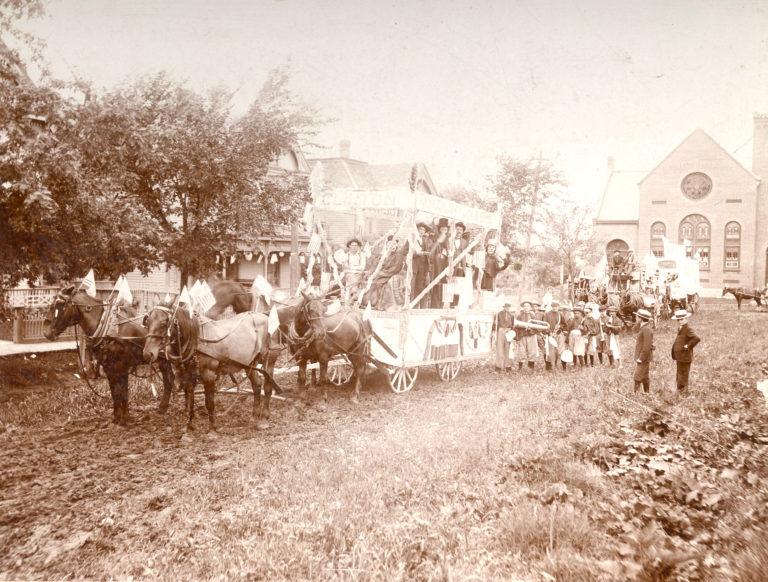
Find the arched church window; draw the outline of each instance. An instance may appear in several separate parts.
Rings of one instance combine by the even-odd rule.
[[[711,230],[709,221],[702,215],[694,214],[686,217],[681,221],[679,231],[679,244],[686,244],[686,252],[687,256],[698,259],[701,270],[709,270],[710,265]]]
[[[731,221],[726,224],[725,228],[724,251],[724,270],[733,271],[738,271],[740,268],[740,256],[741,228],[739,222]]]
[[[652,253],[657,257],[664,257],[664,252],[663,237],[666,237],[666,225],[662,222],[654,222],[651,226],[651,233],[650,248]]]

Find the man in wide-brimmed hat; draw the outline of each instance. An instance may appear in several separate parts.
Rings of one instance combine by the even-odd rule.
[[[434,243],[431,236],[432,230],[425,222],[419,222],[416,227],[420,238],[415,241],[412,262],[412,292],[411,299],[415,299],[428,284],[430,280],[430,252]],[[418,305],[419,308],[427,308],[430,304],[430,295],[428,292],[420,301]]]
[[[361,241],[357,238],[351,238],[346,245],[348,251],[339,253],[334,257],[341,266],[343,274],[342,279],[346,292],[346,300],[350,303],[356,299],[365,281],[366,261],[366,257],[361,251]]]
[[[560,302],[556,299],[552,299],[550,305],[550,309],[544,313],[541,319],[548,324],[549,328],[545,333],[544,342],[544,353],[545,369],[548,371],[554,371],[560,358],[560,354],[564,351],[565,347],[562,330],[563,322],[562,314],[560,312]],[[565,363],[561,362],[563,366],[565,370]]]
[[[653,331],[649,323],[653,315],[646,309],[640,309],[635,313],[640,322],[640,329],[636,340],[635,353],[635,357],[636,365],[633,377],[634,383],[634,391],[639,392],[641,385],[644,393],[650,393],[650,366],[652,359],[653,347]]]
[[[688,390],[689,375],[693,357],[693,349],[700,341],[699,336],[694,332],[689,324],[691,313],[684,309],[674,311],[675,312],[671,319],[678,321],[678,333],[672,345],[671,354],[672,359],[676,361],[676,383],[678,392],[685,394]]]

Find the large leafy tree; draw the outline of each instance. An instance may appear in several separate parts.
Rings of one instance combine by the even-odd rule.
[[[294,103],[286,87],[287,77],[279,71],[271,75],[262,92],[244,115],[236,117],[232,115],[230,95],[220,89],[203,96],[161,74],[136,81],[100,97],[92,98],[86,105],[88,123],[79,129],[90,165],[111,179],[123,199],[146,211],[160,230],[159,258],[181,270],[183,282],[189,276],[206,274],[216,269],[216,255],[233,251],[239,241],[266,234],[297,219],[308,197],[307,178],[284,176],[273,178],[268,175],[269,164],[304,137],[312,124],[312,113]]]
[[[565,278],[572,280],[577,276],[582,264],[592,262],[599,255],[598,243],[591,225],[591,217],[592,211],[589,207],[581,206],[570,201],[562,201],[556,205],[552,205],[545,210],[544,217],[546,226],[541,236],[543,246],[555,261],[555,265],[562,265],[564,269]]]
[[[502,155],[498,160],[499,167],[495,175],[489,177],[489,188],[496,196],[499,211],[502,216],[502,232],[509,242],[515,255],[524,260],[529,253],[536,233],[542,231],[543,221],[543,211],[548,201],[561,193],[564,182],[551,162],[538,158],[531,158],[523,160]]]

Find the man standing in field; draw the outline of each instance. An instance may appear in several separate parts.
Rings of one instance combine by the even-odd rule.
[[[691,315],[687,310],[683,309],[676,311],[672,318],[678,321],[678,333],[672,346],[671,355],[672,359],[676,362],[676,383],[678,392],[685,395],[688,391],[688,385],[690,369],[693,358],[693,349],[700,341],[699,335],[698,337],[688,323]]]
[[[535,361],[538,357],[538,345],[537,338],[538,332],[532,329],[521,327],[517,333],[518,349],[519,358],[518,363],[518,368],[522,369],[524,361],[527,361],[528,368],[532,371],[535,369]],[[532,303],[529,301],[523,301],[521,305],[522,311],[518,314],[517,319],[521,322],[528,322],[535,318],[532,309]]]
[[[504,372],[512,369],[513,360],[509,357],[513,339],[511,339],[514,323],[514,314],[510,301],[505,301],[503,308],[496,316],[496,347],[495,370],[498,372]]]
[[[634,391],[638,392],[641,385],[645,394],[650,392],[650,364],[652,360],[653,344],[653,332],[649,322],[652,317],[651,313],[644,309],[639,309],[636,314],[641,323],[640,329],[636,340],[635,353],[636,366],[633,378],[634,380]]]
[[[549,327],[545,334],[544,352],[545,356],[545,369],[548,371],[554,371],[559,360],[561,344],[559,338],[561,334],[562,318],[560,312],[560,305],[558,300],[552,300],[550,310],[545,312],[541,319],[548,324]]]

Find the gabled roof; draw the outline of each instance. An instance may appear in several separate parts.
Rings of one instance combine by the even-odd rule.
[[[322,163],[324,184],[325,189],[384,190],[409,187],[414,164],[403,163],[397,164],[369,164],[363,161],[346,158],[317,158],[307,160],[312,168],[318,163]],[[430,194],[437,194],[437,190],[424,164],[418,163],[416,169],[417,189]]]
[[[695,136],[701,136],[707,139],[717,149],[723,153],[729,158],[740,168],[758,182],[760,178],[756,176],[730,153],[724,148],[705,131],[701,128],[697,128],[683,140],[652,169],[637,183],[642,183],[660,167],[678,150],[682,147]]]
[[[612,171],[608,180],[595,221],[600,222],[635,222],[639,220],[639,191],[638,184],[644,173],[640,171]]]

